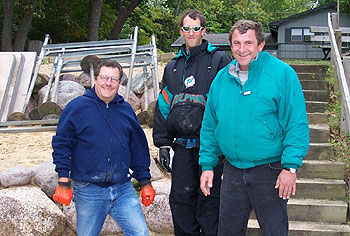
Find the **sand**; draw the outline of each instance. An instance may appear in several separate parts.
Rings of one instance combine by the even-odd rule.
[[[52,136],[56,134],[53,130],[52,132],[34,132],[12,133],[0,133],[0,172],[12,167],[17,166],[24,166],[30,168],[47,161],[52,161],[52,149],[51,144]],[[153,145],[152,136],[152,129],[144,127],[144,131],[146,135],[149,145],[151,157],[152,158],[157,156],[157,148]]]

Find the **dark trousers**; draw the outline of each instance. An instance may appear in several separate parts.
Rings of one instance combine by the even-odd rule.
[[[278,191],[275,187],[276,180],[282,169],[281,164],[277,162],[246,169],[239,169],[226,162],[224,166],[224,174],[221,187],[220,218],[219,229],[219,236],[246,236],[247,225],[250,213],[253,209],[256,216],[263,236],[288,236],[288,230],[287,201],[279,198]]]
[[[214,179],[213,186],[211,189],[211,195],[207,197],[204,196],[199,187],[200,183],[201,168],[198,164],[199,153],[199,148],[186,149],[186,148],[176,144],[173,145],[174,153],[172,168],[172,185],[169,200],[173,219],[175,236],[183,235],[186,236],[194,235],[198,236],[217,235],[220,199],[219,199],[221,179],[223,167],[222,163],[218,165],[214,171]]]

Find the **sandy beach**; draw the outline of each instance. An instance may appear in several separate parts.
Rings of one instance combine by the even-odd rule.
[[[24,166],[30,168],[47,161],[52,161],[52,150],[51,143],[52,137],[56,133],[53,131],[49,132],[34,132],[12,133],[0,133],[0,172],[12,167],[17,166]],[[151,159],[157,155],[157,148],[154,147],[152,140],[152,131],[150,128],[144,127],[144,131],[147,137],[150,149]]]

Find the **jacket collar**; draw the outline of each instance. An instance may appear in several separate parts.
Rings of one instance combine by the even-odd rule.
[[[187,56],[185,57],[191,56],[191,57],[201,53],[203,51],[207,51],[211,53],[212,53],[218,49],[215,47],[207,41],[208,40],[203,39],[201,44],[200,45],[189,49],[189,53],[188,51],[187,53],[186,46],[184,43],[181,47],[178,54],[175,57],[177,58],[183,56]]]

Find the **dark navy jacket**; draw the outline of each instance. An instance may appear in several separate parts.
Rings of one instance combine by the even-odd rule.
[[[88,91],[82,96],[78,97],[73,100],[65,107],[59,120],[55,136],[53,136],[52,144],[53,150],[53,161],[56,166],[58,177],[69,177],[74,180],[94,183],[99,184],[111,184],[128,181],[133,177],[140,181],[146,181],[150,179],[150,159],[148,146],[146,137],[138,122],[135,114],[129,103],[125,102],[123,98],[117,94],[113,101],[108,104],[98,98],[94,89]],[[131,176],[129,168],[133,171]]]
[[[219,70],[223,68],[231,62],[231,57],[209,43],[204,39],[202,44],[196,47],[190,48],[188,53],[184,44],[175,58],[166,65],[162,80],[162,88],[158,98],[154,116],[153,133],[153,141],[156,147],[166,146],[170,146],[175,138],[186,141],[191,140],[199,140],[199,133],[206,103],[206,96],[209,90],[211,83]],[[199,146],[199,141],[198,143],[191,146]]]

